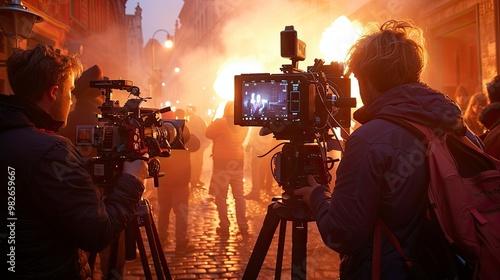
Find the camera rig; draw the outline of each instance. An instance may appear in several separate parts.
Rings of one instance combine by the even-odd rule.
[[[333,128],[339,127],[347,137],[351,119],[350,108],[356,107],[356,100],[350,97],[350,79],[344,75],[344,69],[340,63],[325,65],[323,60],[317,58],[314,65],[308,68],[307,72],[297,69],[298,61],[305,60],[305,43],[297,38],[297,33],[292,26],[288,26],[281,33],[281,57],[291,58],[292,64],[282,66],[280,74],[244,74],[235,76],[235,124],[243,126],[261,126],[260,135],[272,133],[276,139],[287,140],[281,150],[272,157],[274,178],[284,191],[281,197],[275,197],[270,205],[243,277],[243,279],[256,279],[261,268],[278,225],[280,226],[275,276],[278,280],[280,275],[286,226],[286,221],[292,221],[292,257],[291,274],[293,279],[305,279],[306,267],[308,222],[314,220],[310,210],[303,200],[295,196],[293,191],[298,188],[309,185],[307,176],[312,175],[319,184],[327,185],[332,178],[329,172],[336,160],[326,155],[328,151],[333,149],[327,144],[333,142],[333,137],[340,141]]]
[[[307,180],[307,175],[312,174],[320,184],[327,184],[332,179],[328,171],[333,166],[333,160],[326,157],[326,144],[323,148],[321,143],[332,142],[333,137],[337,138],[333,128],[338,127],[347,135],[347,131],[351,124],[351,113],[350,109],[356,106],[356,100],[350,96],[350,79],[344,75],[344,66],[336,61],[326,66],[323,59],[315,59],[315,64],[304,71],[298,69],[298,62],[305,59],[305,43],[297,38],[297,33],[292,26],[286,26],[285,30],[281,31],[281,56],[292,60],[292,65],[282,65],[280,74],[260,73],[243,74],[235,76],[235,124],[242,126],[257,126],[262,127],[261,134],[273,133],[275,138],[279,140],[290,140],[273,159],[275,166],[274,172],[276,181],[282,186],[287,196],[294,197],[290,194],[295,187],[308,185]]]
[[[158,186],[158,177],[163,175],[160,171],[160,162],[156,157],[169,157],[172,149],[186,149],[184,145],[189,139],[189,131],[185,125],[185,120],[162,120],[162,113],[170,111],[170,106],[160,109],[140,107],[140,103],[148,101],[149,97],[140,97],[140,89],[128,80],[98,80],[90,82],[90,88],[100,88],[105,98],[103,105],[98,107],[102,114],[97,114],[97,120],[105,124],[101,126],[91,125],[78,125],[76,129],[76,146],[92,146],[97,148],[97,156],[88,161],[87,166],[95,184],[105,187],[112,187],[123,168],[123,162],[127,160],[144,159],[143,154],[148,153],[150,158],[148,162],[149,176],[155,178],[155,186]],[[119,101],[111,99],[112,89],[129,91],[129,97],[125,105],[121,107]]]

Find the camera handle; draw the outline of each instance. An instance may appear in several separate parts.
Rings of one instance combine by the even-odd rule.
[[[153,178],[155,187],[159,187],[159,182],[158,178],[164,176],[164,173],[160,172],[160,162],[158,158],[151,158],[148,163],[148,171],[149,175],[148,178]]]

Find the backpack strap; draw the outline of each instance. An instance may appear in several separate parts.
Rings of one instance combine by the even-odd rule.
[[[419,140],[423,141],[425,145],[432,136],[433,138],[432,130],[429,128],[419,124],[399,118],[386,116],[384,115],[380,115],[382,116],[377,116],[376,118],[385,120],[397,125],[398,125],[406,130],[416,137]]]
[[[372,280],[380,280],[381,254],[381,232],[383,231],[395,248],[400,255],[405,261],[407,266],[411,269],[413,266],[413,261],[406,255],[399,242],[395,236],[388,228],[379,216],[375,224],[373,247],[372,262]],[[426,147],[427,143],[432,135],[432,131],[429,130],[429,133],[426,131],[416,127],[415,125],[409,122],[402,119],[394,118],[390,118],[386,116],[378,116],[377,118],[383,119],[390,122],[398,125],[402,127],[408,131],[421,141],[422,141]]]
[[[381,254],[381,233],[384,232],[384,233],[405,261],[410,270],[413,266],[413,260],[408,257],[405,253],[395,235],[392,233],[381,219],[382,218],[378,217],[375,225],[373,246],[372,263],[372,280],[380,280]]]

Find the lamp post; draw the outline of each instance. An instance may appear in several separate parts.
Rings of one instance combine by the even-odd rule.
[[[0,25],[3,35],[7,38],[12,49],[18,49],[20,45],[20,41],[24,39],[28,39],[31,35],[34,24],[44,21],[42,17],[32,12],[28,11],[27,7],[22,4],[22,1],[18,0],[9,0],[0,9]]]
[[[166,39],[164,43],[165,48],[172,48],[173,46],[173,38],[167,30],[163,29],[158,29],[152,34],[150,45],[151,45],[152,73],[152,82],[151,91],[152,95],[157,91],[155,90],[160,88],[159,84],[161,80],[161,68],[156,68],[155,44],[155,37],[159,32],[163,32],[167,33]]]

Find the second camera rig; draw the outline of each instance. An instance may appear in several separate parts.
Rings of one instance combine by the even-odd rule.
[[[162,113],[170,111],[170,107],[160,109],[139,107],[141,103],[146,101],[150,98],[140,96],[140,89],[128,80],[96,80],[90,82],[90,87],[101,89],[106,101],[99,108],[101,112],[97,117],[102,126],[90,125],[78,125],[76,131],[76,146],[92,146],[97,148],[97,156],[88,162],[88,169],[93,178],[95,184],[105,187],[110,187],[114,185],[117,175],[121,173],[124,161],[140,159],[145,153],[149,153],[149,175],[155,179],[155,186],[158,186],[158,176],[163,176],[160,172],[160,162],[156,157],[169,157],[172,149],[185,149],[184,145],[189,139],[189,131],[185,126],[185,120],[162,120]],[[129,100],[121,107],[118,100],[111,100],[112,89],[129,91]]]

